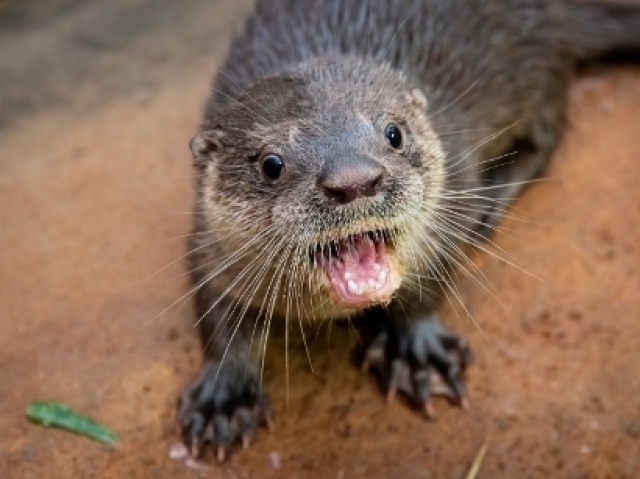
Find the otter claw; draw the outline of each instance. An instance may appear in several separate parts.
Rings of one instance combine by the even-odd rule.
[[[272,420],[269,416],[265,416],[263,420],[266,427],[269,431],[270,432],[272,432],[276,429]]]
[[[217,452],[216,457],[218,462],[221,463],[226,459],[226,455],[224,447],[220,446],[217,448]]]
[[[433,405],[430,401],[426,401],[428,402],[425,402],[423,408],[425,415],[428,419],[435,419],[436,415],[435,416],[435,411],[433,407]]]
[[[393,402],[394,402],[397,390],[395,388],[391,387],[388,391],[387,393],[386,400],[388,404],[391,404]]]
[[[376,338],[371,344],[367,350],[365,357],[362,363],[361,368],[362,372],[368,372],[371,367],[384,362],[385,358],[385,346],[387,339],[387,334],[379,334]]]

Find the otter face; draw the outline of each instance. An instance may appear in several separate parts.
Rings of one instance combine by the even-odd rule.
[[[191,144],[198,170],[198,200],[207,228],[228,239],[219,242],[227,257],[244,255],[235,264],[235,273],[254,283],[251,301],[262,308],[267,297],[273,304],[272,311],[289,312],[293,298],[311,298],[303,309],[315,317],[347,315],[375,304],[388,302],[400,287],[408,269],[418,274],[426,268],[425,242],[429,242],[430,226],[444,182],[444,154],[426,116],[426,101],[420,92],[409,87],[407,81],[392,69],[350,60],[346,61],[315,61],[288,74],[264,79],[247,90],[243,96],[205,124]]]

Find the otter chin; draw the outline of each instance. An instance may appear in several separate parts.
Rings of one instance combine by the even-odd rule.
[[[389,302],[401,283],[401,277],[395,256],[394,248],[388,237],[388,232],[376,230],[346,236],[327,243],[317,245],[312,255],[315,263],[325,277],[334,300],[349,307],[365,307],[370,305]]]

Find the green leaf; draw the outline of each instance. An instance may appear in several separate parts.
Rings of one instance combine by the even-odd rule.
[[[32,422],[48,427],[56,427],[108,444],[113,444],[117,442],[118,438],[114,433],[95,422],[74,412],[70,408],[63,404],[53,402],[41,401],[37,401],[29,405],[25,412],[28,419]]]

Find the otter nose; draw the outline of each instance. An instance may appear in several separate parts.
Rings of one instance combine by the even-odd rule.
[[[368,197],[375,196],[381,189],[385,171],[383,167],[372,159],[362,158],[357,161],[351,161],[340,164],[337,163],[329,164],[320,178],[319,185],[327,198],[333,202],[339,204],[346,204],[351,202],[360,197]]]

